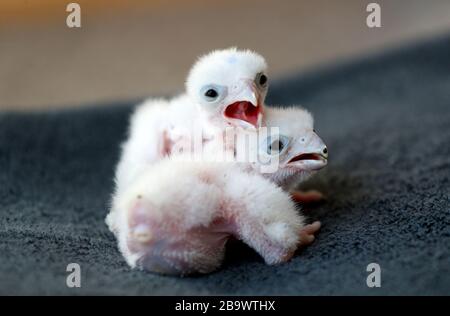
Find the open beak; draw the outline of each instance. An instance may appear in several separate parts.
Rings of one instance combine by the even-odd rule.
[[[226,106],[223,112],[224,118],[231,122],[235,125],[246,128],[257,128],[261,125],[262,117],[262,106],[260,103],[260,97],[258,92],[252,81],[251,83],[245,84],[245,88],[238,92],[233,98],[236,101]]]
[[[320,138],[314,131],[308,132],[299,139],[296,142],[290,151],[290,154],[286,166],[300,170],[309,171],[319,170],[327,165],[328,159],[328,150],[326,146]]]

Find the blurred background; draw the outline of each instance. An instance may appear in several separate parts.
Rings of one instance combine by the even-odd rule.
[[[412,42],[450,32],[450,0],[425,1],[421,0],[370,1],[358,0],[335,1],[331,0],[287,0],[283,1],[257,0],[240,1],[236,0],[176,0],[172,1],[152,0],[82,0],[74,1],[52,0],[0,0],[0,110],[35,110],[70,107],[151,96],[174,94],[184,89],[184,79],[196,57],[213,49],[234,46],[256,50],[265,56],[269,64],[272,80],[295,72],[312,70],[316,68],[376,53]],[[66,23],[66,7],[71,1],[81,5],[81,28],[67,28]],[[367,28],[366,23],[366,7],[372,1],[381,5],[381,28]]]

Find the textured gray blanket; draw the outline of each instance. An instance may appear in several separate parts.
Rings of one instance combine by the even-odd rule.
[[[130,270],[117,250],[115,240],[104,223],[113,182],[112,175],[119,153],[119,143],[125,138],[128,117],[133,104],[118,104],[108,107],[30,114],[0,113],[0,294],[178,294],[193,295],[216,294],[272,294],[276,295],[329,294],[450,294],[450,39],[445,37],[381,56],[302,76],[294,76],[272,84],[268,104],[301,104],[314,113],[318,132],[327,144],[330,152],[330,165],[304,186],[321,190],[327,195],[329,201],[304,209],[310,218],[322,220],[323,227],[315,243],[286,264],[279,266],[266,266],[252,250],[238,243],[230,245],[224,266],[220,271],[206,276],[187,278],[166,277]],[[66,283],[66,267],[71,261],[81,265],[81,288],[67,288]],[[370,288],[366,286],[367,265],[373,261],[381,266],[381,288]]]

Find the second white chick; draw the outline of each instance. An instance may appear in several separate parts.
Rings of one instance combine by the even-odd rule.
[[[308,179],[318,171],[326,166],[328,161],[328,148],[314,130],[314,121],[311,113],[299,106],[291,106],[286,108],[266,106],[264,123],[268,131],[264,134],[261,127],[258,131],[235,129],[233,134],[224,137],[224,141],[231,140],[231,144],[220,144],[216,141],[209,144],[207,148],[214,148],[210,151],[218,151],[218,158],[234,156],[234,161],[241,163],[248,164],[248,168],[260,173],[290,193],[297,202],[313,202],[324,198],[320,192],[312,191],[303,192],[296,190],[296,186]],[[258,140],[258,156],[256,160],[248,161],[246,136],[253,136]],[[270,172],[264,171],[264,162],[277,163],[276,169],[270,167]],[[226,148],[230,151],[227,156],[221,153],[220,148]],[[278,127],[278,133],[271,134],[270,130]],[[242,141],[235,141],[241,137]]]
[[[265,116],[266,126],[279,128],[279,137],[262,141],[265,142],[260,148],[265,149],[264,144],[266,145],[268,155],[277,155],[279,166],[278,170],[273,173],[269,173],[264,175],[279,185],[285,190],[290,192],[295,200],[299,202],[313,202],[323,199],[323,194],[315,190],[304,192],[296,190],[296,186],[308,179],[319,170],[325,167],[328,161],[328,148],[318,135],[314,129],[314,120],[311,114],[306,110],[299,106],[292,106],[287,108],[277,107],[266,107]]]
[[[267,264],[277,264],[289,260],[299,245],[306,245],[314,240],[314,233],[321,227],[318,222],[305,226],[303,217],[299,213],[289,195],[272,182],[255,172],[246,172],[235,163],[226,163],[179,161],[165,159],[149,167],[123,192],[115,196],[112,207],[117,211],[109,215],[109,223],[115,223],[113,229],[118,240],[119,247],[129,266],[164,274],[181,275],[212,272],[220,266],[223,260],[226,242],[232,237],[240,239],[258,252],[264,259]]]

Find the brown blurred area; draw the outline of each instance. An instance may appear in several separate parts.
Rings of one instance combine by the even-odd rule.
[[[216,1],[196,0],[157,1],[81,0],[77,1],[35,0],[0,0],[0,109],[22,110],[64,107],[141,97],[172,94],[184,89],[184,77],[197,56],[213,49],[234,46],[253,49],[264,55],[268,61],[272,78],[278,78],[290,73],[309,70],[321,65],[332,64],[445,33],[450,31],[450,0],[425,1],[421,0],[370,1],[358,0],[333,1],[319,0],[312,1],[300,0],[275,1],[269,0],[220,0]],[[382,28],[370,29],[366,26],[366,5],[374,1],[381,5]],[[81,5],[82,28],[71,28],[66,27],[66,7],[71,1]]]

